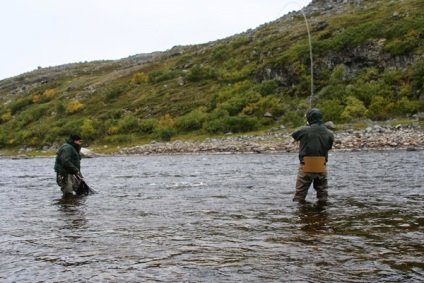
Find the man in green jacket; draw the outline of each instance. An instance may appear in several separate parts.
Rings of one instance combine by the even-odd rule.
[[[292,136],[296,141],[300,141],[299,158],[300,164],[297,176],[296,185],[296,190],[293,201],[298,202],[304,202],[311,184],[313,183],[313,187],[316,191],[318,200],[324,202],[328,200],[328,185],[326,167],[325,167],[328,160],[328,152],[332,147],[334,139],[334,135],[322,122],[322,114],[319,109],[313,108],[306,113],[307,125],[300,128],[295,131]]]
[[[57,174],[56,182],[60,187],[64,196],[73,196],[79,187],[82,176],[80,172],[80,162],[81,158],[80,154],[82,138],[79,134],[72,134],[66,141],[59,149],[57,153],[55,162],[54,169]]]

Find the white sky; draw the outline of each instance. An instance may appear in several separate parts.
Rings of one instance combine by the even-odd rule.
[[[77,62],[100,60],[118,59],[137,54],[168,50],[176,45],[200,44],[237,34],[274,20],[292,11],[297,11],[309,4],[313,0],[140,0],[2,0],[0,6],[1,13],[0,22],[1,31],[0,56],[0,80],[34,70],[39,66],[48,67]]]

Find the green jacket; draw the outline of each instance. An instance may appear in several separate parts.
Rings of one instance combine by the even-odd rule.
[[[334,135],[322,122],[322,113],[318,109],[314,108],[309,110],[306,116],[309,126],[304,126],[295,131],[292,136],[296,141],[300,141],[299,158],[300,162],[303,163],[303,156],[325,156],[326,161],[328,161],[328,152],[332,147],[334,139]]]
[[[59,149],[57,153],[54,168],[55,172],[61,173],[76,174],[80,172],[80,162],[81,158],[80,153],[81,147],[73,142],[72,140],[68,139]]]

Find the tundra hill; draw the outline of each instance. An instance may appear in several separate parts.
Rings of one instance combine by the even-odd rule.
[[[364,120],[383,120],[414,115],[424,110],[423,86],[424,82],[424,7],[421,0],[388,1],[384,0],[348,0],[344,1],[316,0],[302,11],[294,11],[276,20],[236,35],[204,44],[174,47],[167,51],[136,55],[118,60],[76,63],[39,69],[0,81],[0,149],[11,150],[25,147],[38,148],[56,148],[70,133],[77,132],[83,134],[85,145],[126,145],[147,143],[153,140],[196,139],[228,133],[253,133],[280,126],[295,127],[302,124],[304,114],[311,105],[318,107],[324,112],[324,119],[339,123]],[[304,15],[309,25],[313,55],[311,61],[308,36]]]

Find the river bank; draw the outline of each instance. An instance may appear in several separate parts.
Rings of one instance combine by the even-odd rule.
[[[298,150],[298,143],[294,142],[291,136],[291,133],[284,129],[273,129],[264,134],[251,136],[251,135],[234,136],[230,134],[222,138],[208,138],[203,141],[184,141],[162,142],[153,142],[149,144],[125,148],[119,151],[119,155],[132,155],[136,154],[140,155],[159,154],[181,154],[188,153],[192,154],[201,153],[254,153],[277,152],[294,152]],[[424,131],[418,124],[410,125],[385,126],[375,125],[359,130],[349,129],[341,131],[335,131],[335,138],[333,150],[344,150],[348,151],[361,150],[424,150]]]
[[[288,129],[281,127],[268,130],[266,133],[254,135],[239,135],[227,134],[220,138],[207,138],[201,141],[185,141],[177,140],[169,142],[161,142],[153,141],[148,144],[138,145],[129,147],[95,146],[82,147],[81,156],[88,158],[107,155],[153,155],[158,154],[162,155],[171,154],[196,154],[205,153],[209,154],[220,153],[251,153],[294,152],[298,152],[298,143],[294,142],[291,136],[293,129]],[[411,151],[420,150],[424,150],[424,129],[419,122],[410,124],[399,124],[395,126],[378,124],[371,124],[364,128],[356,129],[352,127],[344,126],[337,129],[332,129],[335,135],[333,147],[334,151],[391,150],[406,150]],[[46,149],[39,150],[25,147],[20,149],[16,152],[4,152],[0,151],[0,157],[25,158],[45,156],[51,156],[55,154],[59,146],[57,145]],[[104,152],[106,147],[107,153]]]

